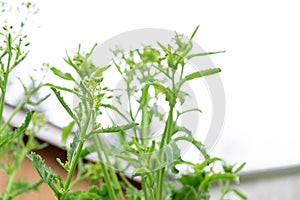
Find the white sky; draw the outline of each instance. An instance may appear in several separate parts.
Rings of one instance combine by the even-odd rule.
[[[48,62],[54,65],[61,65],[65,50],[71,51],[76,49],[78,43],[82,43],[86,50],[96,42],[101,43],[115,35],[134,29],[143,28],[163,28],[190,35],[196,26],[201,25],[194,41],[207,51],[227,50],[225,54],[216,55],[211,57],[216,65],[222,68],[221,77],[225,88],[226,100],[226,120],[222,136],[213,153],[233,162],[247,161],[247,170],[300,163],[299,127],[300,103],[299,87],[300,83],[300,62],[299,58],[300,34],[299,24],[300,14],[297,1],[260,1],[216,0],[208,1],[192,0],[188,1],[164,0],[141,1],[137,0],[123,1],[119,0],[101,1],[75,1],[68,0],[60,1],[56,0],[48,1],[42,0],[37,2],[40,12],[34,22],[40,28],[33,28],[30,33],[31,39],[31,52],[30,63],[37,65],[43,62]],[[57,119],[65,117],[61,114]]]

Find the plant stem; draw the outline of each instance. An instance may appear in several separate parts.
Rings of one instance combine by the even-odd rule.
[[[142,93],[143,93],[143,97],[142,117],[141,126],[142,124],[141,131],[141,137],[142,145],[146,147],[148,143],[149,128],[150,122],[148,110],[148,106],[149,96],[148,92],[149,86],[145,86],[147,87],[144,87]]]
[[[108,169],[107,169],[102,156],[101,145],[99,141],[99,136],[94,134],[93,135],[93,140],[95,144],[96,148],[96,149],[100,163],[101,168],[103,171],[104,176],[108,191],[110,199],[116,199],[116,195],[113,186],[111,179],[109,175]]]
[[[4,193],[3,200],[9,200],[10,198],[11,190],[15,179],[16,173],[17,173],[19,169],[21,164],[25,157],[27,152],[28,151],[25,148],[21,150],[23,151],[19,154],[18,161],[17,159],[14,163],[13,171],[9,174],[9,177],[6,188]]]
[[[74,159],[72,159],[71,164],[70,170],[69,170],[67,178],[65,183],[64,188],[65,191],[69,191],[70,187],[70,185],[73,175],[75,172],[77,165],[80,155],[81,149],[82,151],[83,145],[84,143],[82,139],[80,139],[77,147]]]
[[[145,200],[149,200],[149,196],[148,189],[146,185],[146,181],[144,177],[143,176],[141,181],[142,185],[142,189],[144,192],[144,196]]]
[[[6,90],[7,86],[8,74],[7,72],[4,72],[3,87],[1,88],[1,92],[0,107],[0,123],[2,126],[3,114],[4,107],[5,101]]]
[[[118,193],[117,193],[120,199],[120,200],[124,200],[124,199],[121,186],[120,185],[118,178],[115,171],[113,170],[113,166],[112,166],[108,157],[108,153],[106,148],[105,147],[104,143],[101,137],[98,137],[98,139],[99,143],[102,148],[102,151],[105,157],[106,163],[104,163],[108,166],[107,169],[109,173],[114,186],[115,186],[116,190],[117,188]]]
[[[34,140],[34,134],[30,134],[28,138],[28,141],[26,147],[22,141],[22,149],[21,153],[17,154],[19,155],[17,160],[14,161],[13,166],[13,170],[9,175],[9,177],[6,188],[4,193],[3,200],[8,200],[12,198],[10,196],[12,192],[11,191],[15,178],[16,175],[20,168],[21,164],[25,158],[28,151],[29,150],[28,147],[32,145],[32,143]]]
[[[172,135],[173,129],[173,106],[170,105],[170,109],[169,112],[168,117],[165,128],[162,138],[161,144],[160,145],[160,149],[162,149],[166,146],[165,145],[169,143]],[[163,198],[163,187],[166,170],[165,165],[163,168],[159,170],[157,174],[156,187],[156,199],[158,200],[162,200]],[[163,154],[163,149],[162,152]]]

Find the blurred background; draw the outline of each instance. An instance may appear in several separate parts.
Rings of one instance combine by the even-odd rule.
[[[31,42],[30,55],[24,64],[28,67],[27,71],[18,71],[15,77],[26,77],[45,62],[63,69],[65,65],[63,60],[66,50],[71,53],[75,50],[80,42],[86,51],[95,43],[100,44],[118,34],[135,29],[146,28],[159,28],[171,30],[188,35],[192,33],[196,26],[200,25],[198,33],[194,39],[205,51],[216,51],[225,50],[226,53],[210,56],[216,66],[222,69],[220,76],[223,82],[226,98],[226,117],[221,135],[214,148],[210,153],[214,156],[219,156],[232,163],[248,162],[241,176],[241,183],[239,187],[251,199],[300,199],[300,171],[300,128],[298,120],[300,113],[300,96],[298,90],[300,83],[299,75],[300,69],[299,51],[300,41],[299,14],[297,1],[241,1],[233,0],[223,1],[219,0],[207,1],[192,0],[188,1],[166,0],[140,1],[136,0],[126,1],[115,0],[107,1],[75,1],[67,0],[61,1],[53,0],[51,1],[33,1],[39,9],[39,13],[31,19],[26,31]],[[41,109],[52,123],[61,128],[69,123],[68,115],[58,113],[60,108],[54,98],[46,102]],[[18,100],[18,92],[12,92],[6,100],[11,104],[15,104]],[[20,86],[18,82],[13,81],[11,85],[11,91],[19,91]],[[55,81],[55,76],[47,75],[46,80]],[[213,112],[210,110],[199,105],[204,112]],[[67,100],[72,102],[72,96]]]

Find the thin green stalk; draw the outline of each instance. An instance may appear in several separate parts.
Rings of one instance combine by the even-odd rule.
[[[104,178],[107,186],[108,192],[110,199],[116,199],[116,195],[113,187],[112,187],[113,185],[111,179],[110,180],[108,169],[107,169],[102,156],[101,146],[99,140],[99,136],[94,134],[92,137],[95,144],[97,153],[98,155],[98,160],[99,158],[101,168],[103,171]]]
[[[86,174],[77,178],[72,182],[70,184],[70,189],[71,189],[77,185],[77,184],[86,179],[88,179],[90,174]]]
[[[142,115],[142,119],[141,123],[142,127],[141,132],[141,137],[142,145],[146,147],[148,144],[149,127],[150,123],[148,108],[149,95],[148,92],[149,86],[145,86],[147,87],[144,87],[142,92],[143,94],[143,98]]]
[[[10,198],[11,191],[15,178],[16,175],[19,169],[21,164],[25,157],[27,152],[27,149],[25,148],[23,148],[21,153],[19,155],[18,160],[14,162],[14,165],[13,170],[9,175],[9,177],[6,188],[4,193],[3,200],[9,200]]]
[[[69,170],[67,178],[65,183],[64,188],[65,191],[69,191],[70,187],[70,185],[73,175],[75,172],[80,155],[84,143],[82,139],[81,140],[80,138],[79,143],[77,147],[74,159],[72,159],[70,170]],[[63,196],[62,200],[64,198]]]
[[[144,196],[145,200],[150,200],[147,185],[146,187],[146,182],[145,178],[142,178],[141,182],[142,184],[142,189],[144,192]]]
[[[167,145],[170,141],[172,135],[173,125],[173,108],[170,104],[170,108],[168,117],[162,139],[160,146],[160,149],[163,149],[165,146],[166,143]],[[159,170],[157,174],[156,187],[156,199],[158,200],[162,200],[163,198],[163,189],[164,179],[166,171],[166,169],[164,166],[163,168]]]
[[[0,132],[2,132],[4,128],[8,126],[8,125],[12,119],[23,107],[28,101],[30,97],[30,95],[26,95],[26,96],[21,103],[17,106],[9,117],[1,127],[0,130]]]
[[[1,87],[1,92],[0,107],[0,124],[2,124],[3,117],[3,113],[5,101],[6,89],[7,87],[8,73],[4,72],[3,87],[2,89]]]
[[[7,184],[7,185],[4,192],[3,200],[9,200],[10,198],[11,190],[13,186],[13,185],[16,175],[20,168],[21,164],[25,158],[28,151],[28,145],[29,147],[32,143],[34,139],[34,134],[30,134],[28,140],[26,147],[22,141],[22,150],[20,154],[17,155],[19,155],[17,160],[15,160],[13,164],[14,164],[13,171],[9,174],[9,178]]]
[[[121,187],[115,171],[114,171],[112,166],[108,157],[108,153],[106,148],[101,148],[102,151],[105,157],[106,161],[105,165],[109,166],[107,168],[107,169],[109,173],[114,186],[115,186],[116,190],[117,188],[118,193],[117,193],[120,199],[120,200],[124,200],[125,199],[122,192],[122,188]],[[99,140],[100,147],[104,147],[104,143],[101,137],[98,137],[98,142]]]
[[[87,113],[87,117],[83,128],[81,132],[80,133],[80,137],[78,145],[76,150],[75,155],[70,164],[71,164],[70,170],[69,170],[66,181],[64,185],[64,190],[65,192],[62,198],[63,200],[65,197],[65,196],[70,189],[70,185],[77,166],[84,143],[85,139],[85,137],[87,134],[87,130],[90,123],[90,120],[92,113],[93,112],[89,111]]]
[[[147,187],[148,187],[151,200],[155,200],[155,195],[154,195],[152,187],[150,185],[150,181],[148,178]]]

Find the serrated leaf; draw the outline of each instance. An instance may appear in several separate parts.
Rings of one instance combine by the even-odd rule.
[[[67,153],[67,163],[65,163],[69,165],[65,167],[67,167],[66,170],[69,171],[69,166],[71,166],[71,162],[73,161],[73,157],[75,156],[77,149],[77,147],[79,143],[79,134],[75,134],[75,135],[71,144],[70,143],[70,148]]]
[[[74,120],[73,122],[72,120],[69,124],[62,129],[62,145],[65,146],[67,141],[68,136],[69,136],[72,131],[73,128],[75,124]]]
[[[89,136],[93,134],[104,133],[113,133],[127,130],[132,128],[138,125],[138,123],[130,123],[125,125],[119,126],[114,126],[106,128],[103,128],[97,129],[93,131],[89,134]]]
[[[48,168],[44,163],[44,162],[40,156],[34,153],[26,154],[27,158],[31,160],[33,165],[42,179],[52,190],[55,194],[55,195],[58,199],[61,197],[60,188],[64,187],[63,186],[61,179],[61,178]]]
[[[58,69],[54,67],[52,67],[50,68],[53,73],[57,76],[63,79],[68,80],[75,81],[75,80],[70,73],[64,73]]]
[[[182,140],[192,143],[201,153],[204,157],[207,163],[208,162],[209,164],[210,160],[210,156],[208,155],[204,146],[201,142],[196,140],[192,137],[188,136],[181,136],[174,139],[175,142],[181,140]]]

